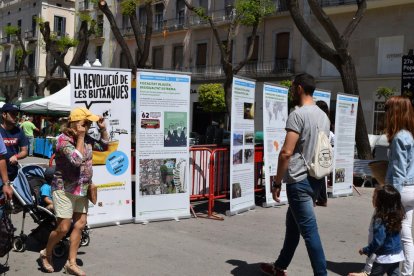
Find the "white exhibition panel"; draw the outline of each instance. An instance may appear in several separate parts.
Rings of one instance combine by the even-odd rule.
[[[229,214],[233,215],[251,209],[255,208],[254,191],[254,138],[255,94],[255,81],[236,76],[233,78],[232,93],[231,123],[230,152],[230,210]]]
[[[356,96],[345,94],[337,94],[335,129],[334,156],[334,163],[332,193],[333,196],[343,196],[352,194],[353,182],[353,168],[354,160],[355,138],[356,123],[358,104],[358,97]]]
[[[276,176],[278,163],[278,158],[286,136],[286,131],[285,129],[288,116],[288,88],[286,87],[265,83],[263,87],[263,131],[264,139],[263,137],[264,149],[264,170],[265,180],[266,200],[265,207],[273,206],[279,203],[274,201],[272,197],[270,176]],[[283,183],[280,197],[281,203],[287,203],[286,189],[286,185]]]
[[[108,148],[105,152],[93,151],[93,183],[98,186],[98,203],[94,206],[90,202],[88,216],[88,225],[95,226],[118,224],[124,222],[130,222],[132,218],[131,156],[131,70],[108,68],[101,68],[71,67],[71,78],[70,91],[72,107],[87,107],[93,113],[104,117],[110,139]],[[95,122],[87,134],[98,141],[101,135]]]
[[[179,74],[160,71],[137,71],[137,77],[136,148],[137,152],[136,159],[136,213],[135,222],[144,223],[148,221],[176,219],[190,217],[189,186],[189,130],[190,94],[191,76],[184,74]]]

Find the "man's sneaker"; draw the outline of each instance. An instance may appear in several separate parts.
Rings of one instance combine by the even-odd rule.
[[[272,276],[287,276],[287,272],[286,270],[282,270],[278,268],[275,267],[273,263],[261,263],[260,265],[260,269],[265,275]]]

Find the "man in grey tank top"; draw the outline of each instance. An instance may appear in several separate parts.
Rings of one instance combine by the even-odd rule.
[[[304,73],[296,76],[291,87],[293,97],[300,107],[295,110],[289,115],[286,126],[287,135],[279,156],[277,174],[273,181],[272,190],[274,200],[279,202],[282,179],[286,184],[286,188],[289,205],[286,216],[286,233],[283,247],[275,263],[261,264],[261,270],[267,275],[287,276],[286,270],[293,257],[301,235],[305,241],[314,274],[323,276],[327,275],[325,257],[317,226],[313,203],[324,180],[323,178],[319,180],[309,176],[306,163],[310,163],[313,157],[319,131],[323,131],[329,136],[330,121],[326,114],[316,106],[313,100],[313,93],[315,89],[315,81],[312,75]]]

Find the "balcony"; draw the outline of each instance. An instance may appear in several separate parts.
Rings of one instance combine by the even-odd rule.
[[[35,30],[30,30],[32,31],[26,31],[24,36],[25,40],[30,41],[28,42],[33,41],[37,41],[37,37],[36,32]]]
[[[3,79],[10,79],[16,77],[17,73],[16,71],[12,70],[6,70],[1,72],[0,73],[0,78]]]
[[[355,0],[320,0],[320,5],[323,7],[339,6],[342,5],[354,5],[358,2]]]
[[[5,46],[3,47],[7,47],[11,45],[11,44],[16,42],[17,41],[17,37],[14,35],[12,36],[8,36],[0,38],[0,45]]]
[[[65,37],[69,37],[69,34],[64,32],[58,31],[53,31],[52,33],[51,31],[51,36],[57,38],[57,39]]]
[[[79,11],[93,11],[91,10],[95,9],[96,5],[87,0],[83,1],[80,1],[79,4]]]
[[[248,77],[259,78],[269,78],[271,77],[280,78],[284,77],[289,78],[295,73],[294,68],[294,59],[277,59],[279,60],[264,62],[249,62],[239,71],[239,75]],[[201,81],[210,80],[221,80],[225,78],[224,72],[221,65],[214,65],[212,66],[198,66],[187,68],[181,68],[183,67],[166,69],[172,71],[178,71],[191,72],[192,76],[192,79]]]

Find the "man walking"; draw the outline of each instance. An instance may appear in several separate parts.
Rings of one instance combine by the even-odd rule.
[[[8,177],[11,182],[16,178],[18,170],[18,160],[22,159],[26,157],[28,153],[28,142],[26,137],[22,130],[17,126],[17,118],[19,109],[15,104],[5,103],[1,109],[2,115],[2,122],[0,126],[0,133],[2,137],[7,150],[6,158],[7,166]]]
[[[29,156],[33,156],[34,137],[33,129],[34,130],[38,132],[39,132],[39,130],[33,123],[33,118],[31,115],[26,121],[22,123],[20,127],[21,127],[28,140],[29,146]]]
[[[323,276],[327,275],[325,256],[319,234],[313,204],[314,200],[325,178],[318,180],[308,175],[306,163],[310,164],[313,157],[319,131],[324,131],[328,136],[330,122],[326,114],[315,105],[313,99],[313,93],[315,89],[315,80],[311,75],[304,73],[296,76],[292,84],[291,89],[294,99],[300,106],[289,115],[286,126],[287,135],[279,156],[277,174],[274,179],[272,187],[273,200],[279,202],[282,180],[286,183],[287,194],[289,205],[286,216],[286,232],[283,247],[275,263],[267,264],[261,264],[261,270],[268,275],[287,276],[286,270],[293,257],[301,235],[304,239],[313,270],[314,275]]]

